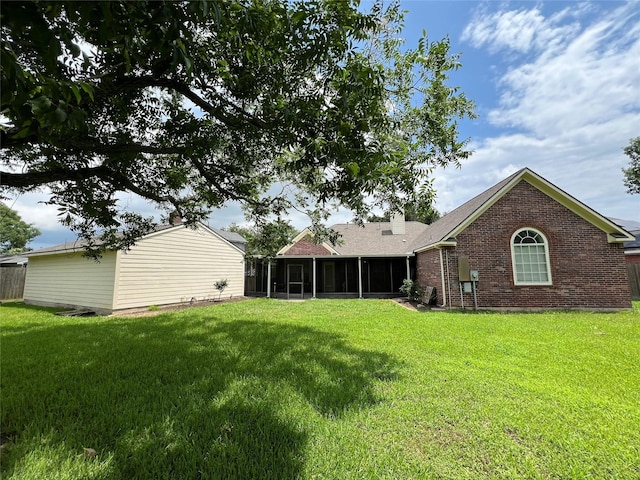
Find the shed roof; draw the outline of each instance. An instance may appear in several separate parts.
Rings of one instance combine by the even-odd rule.
[[[77,239],[77,240],[39,249],[25,253],[30,256],[55,254],[60,253],[71,253],[83,250],[87,245],[87,241],[83,239]],[[235,247],[243,251],[246,240],[240,235],[234,232],[229,232],[209,227],[203,224],[198,224],[211,231]],[[151,235],[174,228],[187,227],[183,224],[175,225],[158,225],[153,231],[145,236]],[[99,246],[104,243],[101,239],[95,238],[95,244]]]

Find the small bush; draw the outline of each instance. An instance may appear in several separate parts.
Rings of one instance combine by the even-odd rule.
[[[228,280],[226,279],[222,279],[214,283],[214,287],[219,291],[219,301],[224,290],[228,285]]]
[[[409,300],[416,302],[422,303],[422,298],[424,293],[424,289],[419,283],[409,279],[405,279],[402,286],[400,287],[399,291],[405,295],[406,295]]]

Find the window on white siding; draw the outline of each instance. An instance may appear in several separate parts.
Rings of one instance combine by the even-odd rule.
[[[543,233],[531,228],[524,228],[515,232],[511,239],[512,259],[514,278],[515,285],[551,285],[552,283],[547,240]]]

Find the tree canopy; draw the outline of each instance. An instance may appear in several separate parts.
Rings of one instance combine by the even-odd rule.
[[[415,203],[409,203],[404,206],[404,211],[405,221],[416,221],[428,224],[433,223],[441,217],[440,213],[432,206],[432,202],[430,198],[419,201]],[[382,215],[370,215],[366,218],[368,222],[389,222],[394,211],[388,210]]]
[[[473,105],[459,89],[448,85],[449,74],[460,66],[458,55],[450,54],[448,38],[431,42],[425,36],[414,49],[405,49],[399,37],[404,16],[396,2],[387,7],[377,1],[368,12],[360,9],[357,0],[206,0],[186,2],[136,0],[83,2],[67,1],[4,2],[1,11],[1,113],[2,188],[4,196],[46,187],[51,191],[50,203],[59,206],[61,221],[87,240],[100,233],[107,247],[125,248],[153,227],[153,220],[128,210],[118,199],[119,192],[134,192],[166,213],[177,211],[188,225],[206,217],[212,209],[239,200],[257,219],[281,215],[291,206],[311,212],[314,223],[323,221],[330,206],[339,205],[352,209],[362,219],[375,205],[395,208],[431,191],[430,174],[435,166],[457,165],[470,154],[459,137],[457,119],[473,116]]]
[[[0,253],[4,254],[9,253],[19,253],[27,250],[26,244],[41,233],[39,229],[34,226],[23,221],[19,214],[0,201]]]
[[[633,194],[640,194],[640,137],[631,138],[629,145],[623,149],[624,153],[630,158],[628,168],[623,169],[624,177],[624,183],[627,188],[628,193]]]
[[[230,225],[226,230],[235,232],[241,235],[247,240],[246,249],[246,256],[248,259],[257,258],[263,258],[270,259],[275,257],[277,252],[283,247],[290,243],[299,232],[291,225],[289,221],[278,218],[270,222],[265,222],[248,227],[245,227],[234,224]]]

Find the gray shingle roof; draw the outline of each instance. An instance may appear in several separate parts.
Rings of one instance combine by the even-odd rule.
[[[637,230],[629,232],[636,237],[634,241],[625,242],[624,244],[624,248],[625,250],[630,249],[628,250],[635,249],[640,249],[640,230]]]
[[[342,244],[332,247],[341,255],[365,255],[369,256],[380,255],[404,255],[412,252],[410,247],[418,238],[422,237],[428,225],[418,222],[405,222],[405,234],[392,235],[390,222],[368,223],[362,227],[355,224],[338,224],[330,227],[341,234]]]
[[[524,169],[521,169],[478,195],[445,215],[429,226],[424,235],[416,240],[411,246],[412,250],[416,250],[447,240],[455,229],[463,223],[484,205],[506,185],[514,178],[520,174]]]
[[[640,223],[634,220],[622,219],[612,217],[608,217],[608,219],[629,232],[633,232],[640,231]]]
[[[87,241],[83,239],[78,239],[74,241],[43,248],[25,253],[28,255],[36,255],[57,253],[70,252],[68,253],[75,252],[82,250],[87,245]],[[234,232],[229,232],[205,226],[230,243],[244,251],[244,245],[246,244],[246,240],[240,235]],[[159,225],[149,234],[181,226],[181,225]],[[100,245],[105,242],[96,237],[95,242],[96,245]]]
[[[247,243],[246,239],[239,234],[235,232],[231,232],[210,227],[211,231],[212,230],[224,239],[238,248],[245,252],[246,252],[246,243]]]
[[[18,265],[22,265],[28,262],[28,258],[23,254],[6,254],[4,255],[0,255],[0,265],[5,266]]]

